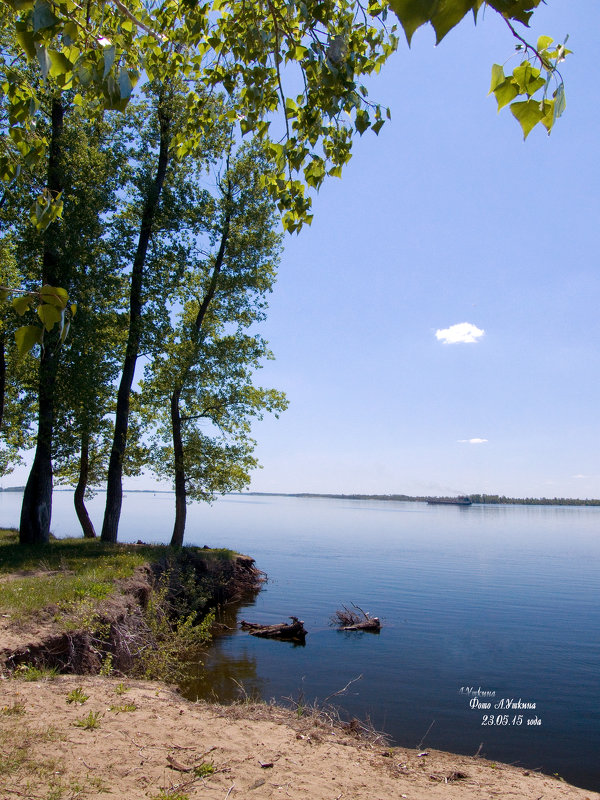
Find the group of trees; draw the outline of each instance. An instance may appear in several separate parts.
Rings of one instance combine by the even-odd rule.
[[[83,501],[88,490],[106,480],[107,498],[101,539],[117,541],[124,475],[149,468],[173,481],[177,499],[172,544],[183,543],[186,501],[244,486],[254,465],[251,419],[286,408],[282,393],[254,386],[254,372],[271,353],[258,331],[274,281],[281,242],[278,225],[293,233],[311,220],[310,189],[318,189],[326,176],[339,176],[351,153],[352,137],[369,129],[377,133],[390,112],[370,100],[362,79],[380,68],[399,43],[393,18],[398,17],[409,40],[417,26],[431,21],[439,41],[470,9],[476,15],[484,1],[450,0],[442,4],[413,0],[314,0],[298,3],[281,0],[215,0],[201,5],[193,0],[78,2],[74,0],[0,0],[0,177],[5,185],[0,202],[0,279],[11,302],[0,313],[1,468],[7,470],[35,435],[35,456],[24,494],[20,531],[22,543],[44,542],[49,537],[53,479],[76,484],[75,503],[85,536],[95,535]],[[495,66],[491,86],[500,107],[509,103],[525,134],[539,121],[549,130],[564,105],[560,80],[550,97],[551,80],[566,52],[543,36],[534,48],[524,43],[512,24],[526,23],[540,0],[489,0],[525,47],[525,59],[510,76]]]

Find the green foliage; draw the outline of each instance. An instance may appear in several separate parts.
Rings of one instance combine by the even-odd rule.
[[[542,0],[446,0],[440,3],[436,0],[390,0],[390,6],[397,15],[405,32],[409,45],[415,31],[424,24],[431,23],[436,33],[436,43],[440,42],[453,27],[455,27],[471,10],[476,20],[478,13],[482,6],[488,6],[496,11],[508,20],[514,20],[527,26],[534,11]]]
[[[18,701],[13,701],[12,705],[6,705],[0,708],[0,715],[5,716],[21,716],[25,714],[25,706],[22,702]]]
[[[169,548],[159,546],[107,545],[96,540],[76,539],[53,540],[44,546],[23,546],[18,544],[18,533],[14,531],[0,531],[0,572],[20,572],[25,574],[9,582],[0,582],[0,607],[2,611],[16,617],[32,615],[53,604],[58,607],[65,626],[69,628],[69,620],[73,624],[93,624],[96,615],[95,606],[91,601],[103,598],[112,590],[114,580],[131,576],[136,567],[148,562],[152,563],[164,557]]]
[[[409,44],[415,31],[422,25],[430,23],[435,30],[437,43],[472,10],[475,20],[481,6],[489,6],[504,18],[512,34],[519,42],[516,47],[518,53],[525,54],[526,58],[509,75],[505,75],[503,67],[497,64],[493,65],[490,93],[494,92],[499,110],[510,103],[511,112],[520,124],[526,139],[533,128],[540,122],[550,134],[555,122],[565,110],[564,84],[558,66],[571,51],[567,50],[564,44],[556,45],[550,36],[540,36],[535,47],[517,33],[513,23],[528,25],[531,17],[541,0],[467,0],[447,0],[441,3],[436,0],[390,0],[390,6],[397,15],[403,27]],[[547,96],[553,83],[552,94]],[[516,100],[517,96],[526,99]]]
[[[81,719],[74,722],[73,726],[81,728],[85,730],[94,730],[100,727],[100,721],[103,715],[100,711],[92,711],[91,709],[87,716]]]
[[[112,705],[110,707],[110,711],[114,713],[121,713],[134,712],[137,710],[137,706],[133,703],[128,703],[130,704]]]
[[[15,668],[12,674],[15,679],[22,680],[28,682],[35,682],[43,680],[52,680],[57,677],[59,671],[55,668],[39,668],[30,664],[21,664]]]
[[[194,767],[193,771],[196,778],[204,778],[214,774],[215,770],[214,764],[210,762],[204,762]]]
[[[191,613],[186,616],[174,615],[171,609],[169,597],[169,572],[162,575],[150,598],[144,613],[144,620],[146,625],[145,646],[139,654],[134,667],[134,672],[146,679],[174,682],[181,678],[188,664],[197,662],[202,649],[210,639],[210,630],[215,616],[211,612],[198,624],[196,613]]]
[[[564,85],[558,66],[571,51],[567,50],[564,44],[554,46],[552,37],[543,36],[538,39],[537,48],[526,47],[536,59],[539,67],[533,66],[529,59],[525,59],[509,75],[505,75],[503,67],[496,64],[492,67],[492,76],[490,92],[495,95],[499,110],[509,104],[512,113],[521,126],[525,139],[539,122],[544,126],[549,135],[555,122],[562,114],[566,106]],[[548,95],[553,82],[555,86],[550,99]],[[514,100],[518,97],[525,97],[525,100]]]
[[[72,690],[68,693],[66,700],[68,704],[76,703],[83,704],[89,699],[89,696],[84,693],[82,687],[77,688]]]

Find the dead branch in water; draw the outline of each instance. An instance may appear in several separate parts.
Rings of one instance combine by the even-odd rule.
[[[353,608],[360,612],[362,616],[345,606],[338,610],[331,617],[331,623],[336,626],[341,630],[362,630],[379,631],[381,627],[381,623],[379,617],[373,617],[359,606],[352,603]]]

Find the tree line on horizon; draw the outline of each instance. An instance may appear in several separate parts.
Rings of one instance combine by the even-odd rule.
[[[600,499],[560,498],[536,498],[532,497],[520,498],[508,497],[503,495],[481,494],[468,494],[463,496],[467,498],[474,504],[534,505],[596,506],[600,506]],[[295,494],[287,494],[283,496],[300,497],[320,497],[340,499],[375,500],[387,501],[426,502],[432,500],[452,500],[454,497],[433,495],[414,496],[403,494],[328,494],[306,493],[297,493]]]
[[[148,469],[174,483],[175,515],[171,544],[179,547],[184,541],[187,502],[244,487],[256,465],[251,421],[285,409],[287,401],[280,391],[255,385],[255,373],[271,354],[259,331],[276,277],[283,231],[298,232],[311,221],[311,194],[328,177],[339,177],[350,158],[353,138],[369,130],[378,133],[390,111],[369,99],[364,79],[378,72],[399,43],[394,20],[401,22],[409,42],[416,28],[431,22],[439,42],[467,13],[488,5],[504,18],[524,58],[511,75],[494,65],[491,88],[500,108],[508,104],[526,136],[538,122],[549,131],[565,105],[558,65],[569,51],[543,36],[530,46],[513,25],[527,23],[540,0],[449,0],[443,7],[400,0],[312,0],[298,5],[281,0],[250,4],[234,0],[144,2],[131,0],[81,6],[68,0],[0,0],[0,227],[0,281],[5,302],[0,309],[0,474],[7,474],[27,449],[35,449],[20,517],[20,542],[34,544],[49,541],[54,482],[73,484],[76,511],[85,536],[96,536],[84,502],[97,485],[107,487],[101,540],[117,542],[125,476]]]

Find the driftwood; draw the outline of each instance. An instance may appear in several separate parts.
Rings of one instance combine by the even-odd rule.
[[[263,625],[256,623],[252,623],[242,620],[240,624],[241,628],[248,631],[252,635],[259,637],[280,639],[285,640],[304,641],[307,633],[304,627],[304,623],[296,617],[291,616],[292,623],[283,623],[276,625]]]
[[[354,608],[361,612],[362,616],[344,606],[335,613],[331,618],[332,624],[336,625],[340,630],[348,631],[361,630],[376,632],[380,631],[381,627],[381,623],[379,617],[373,617],[357,605],[352,604]]]

